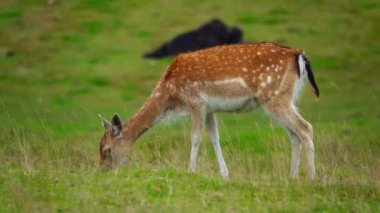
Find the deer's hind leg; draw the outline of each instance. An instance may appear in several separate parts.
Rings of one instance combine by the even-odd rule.
[[[299,139],[296,133],[291,129],[287,127],[286,127],[289,136],[291,140],[292,150],[291,160],[291,164],[290,175],[291,179],[298,179],[299,168],[300,160],[301,149],[302,147],[300,143]]]
[[[313,132],[312,125],[308,122],[300,115],[299,115],[294,106],[291,102],[284,104],[272,104],[265,106],[265,109],[277,119],[285,126],[288,131],[292,144],[292,151],[291,174],[291,178],[295,179],[298,178],[298,170],[300,158],[301,144],[305,150],[307,163],[308,171],[309,178],[313,180],[316,178],[314,156]]]

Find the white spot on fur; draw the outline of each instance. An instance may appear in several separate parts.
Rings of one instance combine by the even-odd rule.
[[[279,95],[279,91],[277,90],[273,93],[277,96]]]
[[[261,52],[257,52],[257,55],[261,55]]]
[[[260,86],[264,88],[266,87],[266,83],[265,82],[261,82]]]
[[[272,77],[271,76],[267,76],[267,82],[269,85],[272,81]]]
[[[262,80],[263,80],[262,72],[259,76],[259,79]]]
[[[242,70],[243,72],[247,72],[249,70],[245,67],[243,67]]]
[[[160,92],[156,92],[154,95],[155,98],[157,98],[161,97],[161,93]]]

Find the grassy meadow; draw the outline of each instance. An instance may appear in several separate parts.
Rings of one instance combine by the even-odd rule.
[[[133,0],[119,1],[91,0],[72,1],[56,0],[0,0],[0,212],[279,212],[380,212],[380,41],[380,2],[375,0],[352,1],[344,0],[267,1],[263,0],[207,1]],[[216,16],[230,25],[239,26],[243,29],[245,42],[272,41],[304,49],[310,59],[321,93],[320,101],[314,99],[309,85],[305,84],[304,91],[297,104],[301,113],[314,126],[314,140],[316,153],[317,181],[308,182],[304,158],[302,154],[299,181],[289,180],[291,146],[286,132],[260,109],[246,114],[218,114],[222,148],[231,177],[227,182],[220,178],[214,152],[206,134],[200,148],[197,172],[193,174],[187,172],[190,149],[190,124],[187,118],[157,125],[140,138],[134,147],[129,163],[116,172],[102,173],[98,171],[98,145],[104,130],[98,117],[99,112],[109,119],[117,111],[125,121],[138,110],[172,59],[146,60],[140,56],[180,33],[196,27]]]

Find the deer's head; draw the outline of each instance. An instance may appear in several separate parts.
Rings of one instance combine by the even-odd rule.
[[[100,169],[103,171],[108,171],[116,168],[125,161],[128,150],[129,149],[127,136],[123,134],[123,124],[119,116],[120,115],[115,114],[112,118],[111,123],[100,115],[99,116],[102,122],[105,132],[100,142],[99,152],[100,156]]]

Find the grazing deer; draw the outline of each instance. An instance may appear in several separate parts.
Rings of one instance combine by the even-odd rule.
[[[227,179],[228,171],[220,146],[218,128],[215,113],[220,112],[246,112],[261,106],[271,115],[275,117],[287,130],[290,137],[292,146],[291,169],[291,179],[297,179],[302,144],[306,152],[309,179],[315,179],[314,151],[312,126],[298,114],[294,103],[303,81],[307,76],[315,95],[319,98],[319,90],[317,86],[309,63],[302,50],[282,46],[272,43],[262,43],[220,46],[190,53],[178,55],[166,71],[145,103],[133,117],[124,124],[118,115],[114,115],[111,122],[100,116],[104,127],[106,131],[100,143],[100,167],[105,170],[115,168],[122,163],[131,147],[142,134],[156,123],[169,115],[182,114],[186,111],[191,117],[192,124],[191,139],[192,143],[189,168],[191,172],[195,171],[199,145],[201,141],[201,134],[204,127],[208,130],[209,137],[215,151],[221,176]]]

